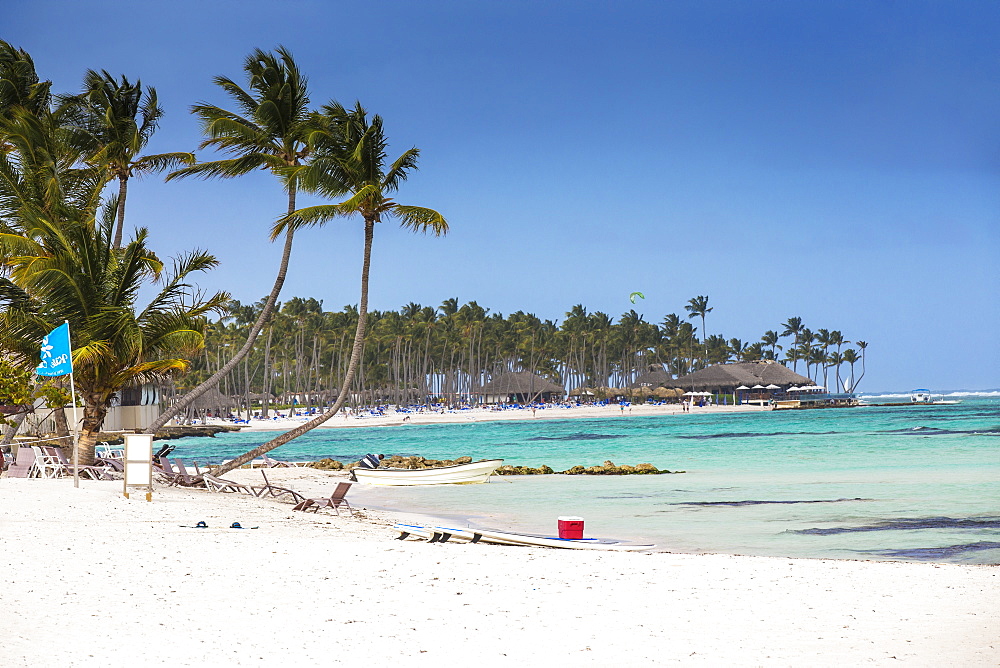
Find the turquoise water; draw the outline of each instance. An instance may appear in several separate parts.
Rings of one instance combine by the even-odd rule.
[[[559,515],[583,515],[588,535],[635,539],[677,552],[713,552],[784,556],[1000,564],[1000,398],[979,398],[952,405],[771,412],[718,415],[685,414],[657,417],[520,421],[353,429],[317,430],[273,452],[274,457],[296,460],[330,457],[354,461],[366,452],[418,454],[431,458],[504,458],[506,463],[563,469],[576,464],[595,465],[609,459],[620,465],[647,462],[684,474],[652,476],[526,476],[497,478],[487,485],[358,489],[358,499],[370,506],[436,515],[475,525],[552,533]],[[206,463],[232,457],[267,439],[268,434],[252,433],[175,441],[177,456]]]

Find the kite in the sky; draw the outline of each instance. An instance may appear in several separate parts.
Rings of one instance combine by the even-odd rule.
[[[635,301],[637,296],[640,298],[645,299],[645,296],[640,292],[634,292],[630,294],[630,300],[632,304],[635,304]]]

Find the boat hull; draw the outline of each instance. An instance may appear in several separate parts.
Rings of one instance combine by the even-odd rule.
[[[479,462],[427,469],[397,469],[389,468],[369,469],[357,468],[352,470],[353,478],[358,482],[374,485],[391,486],[433,485],[440,484],[470,484],[485,483],[502,463],[502,458]]]

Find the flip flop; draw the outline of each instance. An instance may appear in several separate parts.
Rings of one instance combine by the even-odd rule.
[[[256,529],[259,527],[242,527],[240,523],[238,522],[233,522],[230,528],[237,529],[245,529],[247,528],[252,529]]]
[[[207,522],[203,521],[199,521],[196,525],[192,526],[186,525],[180,525],[181,527],[186,528],[208,528]]]

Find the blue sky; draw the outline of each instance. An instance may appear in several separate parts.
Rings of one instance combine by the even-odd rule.
[[[240,80],[242,59],[253,49],[287,45],[309,77],[313,103],[358,101],[382,116],[395,153],[415,145],[422,150],[420,169],[400,191],[398,202],[436,207],[453,225],[447,238],[414,236],[388,223],[376,231],[371,308],[473,300],[503,314],[520,309],[558,320],[575,303],[616,316],[632,307],[627,296],[638,289],[647,296],[636,308],[655,323],[697,294],[710,297],[709,332],[751,341],[795,315],[811,328],[840,329],[848,339],[868,341],[868,373],[861,390],[1000,388],[1000,86],[995,40],[1000,31],[1000,6],[992,2],[427,2],[59,2],[14,0],[6,4],[0,37],[27,50],[58,92],[77,90],[86,68],[105,69],[155,86],[167,113],[149,151],[193,150],[201,138],[189,105],[199,101],[229,105],[210,80],[219,73]],[[250,302],[269,292],[280,249],[267,241],[267,231],[285,203],[274,179],[262,174],[234,181],[162,183],[156,176],[130,185],[127,224],[149,226],[155,248],[165,256],[198,246],[215,252],[223,264],[201,283]],[[356,220],[299,233],[284,296],[314,296],[332,310],[357,300],[362,235]]]

